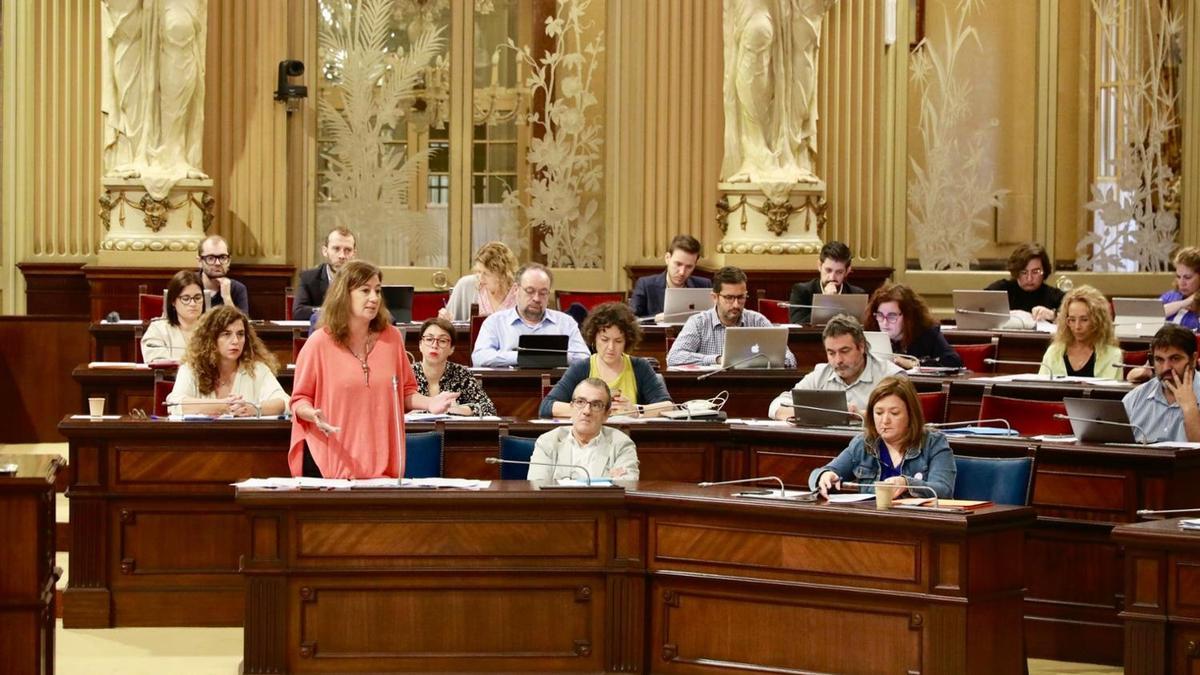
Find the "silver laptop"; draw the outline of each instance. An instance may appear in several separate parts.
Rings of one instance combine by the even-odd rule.
[[[772,326],[770,327],[732,327],[726,329],[722,365],[734,369],[784,368],[787,349],[788,328],[784,326]]]
[[[674,324],[683,324],[692,315],[711,309],[714,305],[712,288],[666,288],[665,292],[664,301],[663,323]]]
[[[1114,321],[1115,334],[1119,337],[1133,337],[1152,336],[1165,324],[1165,318],[1163,304],[1160,300],[1151,298],[1123,298],[1117,297],[1112,299],[1115,314]]]
[[[997,330],[1010,319],[1010,313],[1007,291],[954,290],[952,291],[956,326],[958,329],[975,330]]]
[[[1136,434],[1121,400],[1114,400],[1064,397],[1063,401],[1075,438],[1082,443],[1105,443],[1138,444],[1140,434]]]
[[[880,331],[864,331],[868,346],[869,351],[878,358],[882,360],[890,360],[894,355],[891,340],[887,333]]]
[[[805,426],[834,427],[853,427],[858,428],[862,426],[862,419],[849,413],[845,391],[793,389],[791,415],[795,424]]]
[[[834,295],[814,294],[812,301],[811,325],[822,325],[828,323],[830,319],[839,314],[846,314],[853,317],[861,322],[865,313],[869,296],[865,294],[838,294]]]

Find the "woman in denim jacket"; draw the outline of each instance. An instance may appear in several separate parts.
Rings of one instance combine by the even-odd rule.
[[[908,379],[900,377],[883,378],[871,394],[864,423],[864,434],[859,435],[829,464],[813,471],[809,480],[810,487],[827,497],[830,489],[838,489],[843,481],[854,481],[865,486],[877,481],[900,485],[925,486],[933,489],[940,498],[950,498],[954,490],[956,471],[954,456],[943,433],[925,429],[922,411],[916,391]],[[903,496],[906,491],[897,488],[895,497]],[[873,491],[865,487],[860,491]]]

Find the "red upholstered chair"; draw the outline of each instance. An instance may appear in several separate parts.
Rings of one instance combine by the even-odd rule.
[[[138,317],[140,321],[147,322],[155,318],[160,317],[165,315],[165,297],[166,293],[165,288],[161,293],[157,294],[149,293],[147,285],[139,285],[138,302]]]
[[[757,311],[762,314],[770,321],[775,324],[782,324],[789,323],[789,313],[786,300],[769,299],[765,297],[765,289],[757,289],[756,293],[757,297]]]
[[[1025,437],[1046,434],[1054,434],[1069,435],[1073,433],[1072,428],[1068,420],[1054,418],[1055,414],[1066,415],[1065,405],[1060,401],[1043,401],[984,395],[980,407],[979,420],[999,418],[1007,420],[1012,428]]]
[[[990,342],[979,344],[953,344],[952,346],[962,360],[965,367],[975,373],[991,373],[995,371],[994,365],[986,363],[985,359],[996,359],[999,337],[992,337]]]
[[[154,370],[154,385],[153,392],[154,408],[153,415],[160,417],[165,417],[169,415],[170,411],[166,404],[166,399],[173,389],[174,383],[173,377],[169,379],[166,372],[162,370]]]
[[[1122,370],[1122,377],[1128,376],[1129,372],[1136,367],[1147,366],[1149,359],[1149,350],[1144,350],[1136,351],[1122,350],[1122,362],[1125,366]]]
[[[551,376],[548,372],[541,374],[541,400],[544,400],[551,390],[552,389]]]
[[[144,328],[141,326],[135,326],[133,333],[133,346],[134,362],[139,364],[144,362],[140,343],[144,333]]]
[[[574,303],[578,303],[585,307],[589,312],[596,306],[608,302],[624,302],[628,299],[625,291],[556,291],[557,309],[563,312]]]
[[[284,319],[288,321],[293,320],[293,304],[295,295],[294,288],[289,286],[285,288],[285,296]]]
[[[924,419],[926,423],[938,424],[946,421],[946,410],[948,399],[948,394],[944,391],[938,391],[936,392],[922,392],[918,394]]]
[[[412,320],[418,322],[437,316],[439,310],[446,306],[450,296],[450,291],[415,291],[413,297]]]

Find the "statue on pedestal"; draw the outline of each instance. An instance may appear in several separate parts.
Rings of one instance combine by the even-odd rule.
[[[821,27],[824,15],[837,0],[724,0],[724,73],[725,151],[721,174],[723,182],[781,183],[818,182],[815,171],[817,106],[816,93]]]

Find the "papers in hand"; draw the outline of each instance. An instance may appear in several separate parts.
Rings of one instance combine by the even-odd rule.
[[[246,489],[285,490],[308,489],[387,489],[410,488],[454,488],[474,490],[490,487],[490,481],[482,480],[450,478],[436,478],[404,479],[402,483],[393,478],[349,479],[335,479],[300,477],[273,477],[271,478],[253,478],[232,484],[235,488]]]

